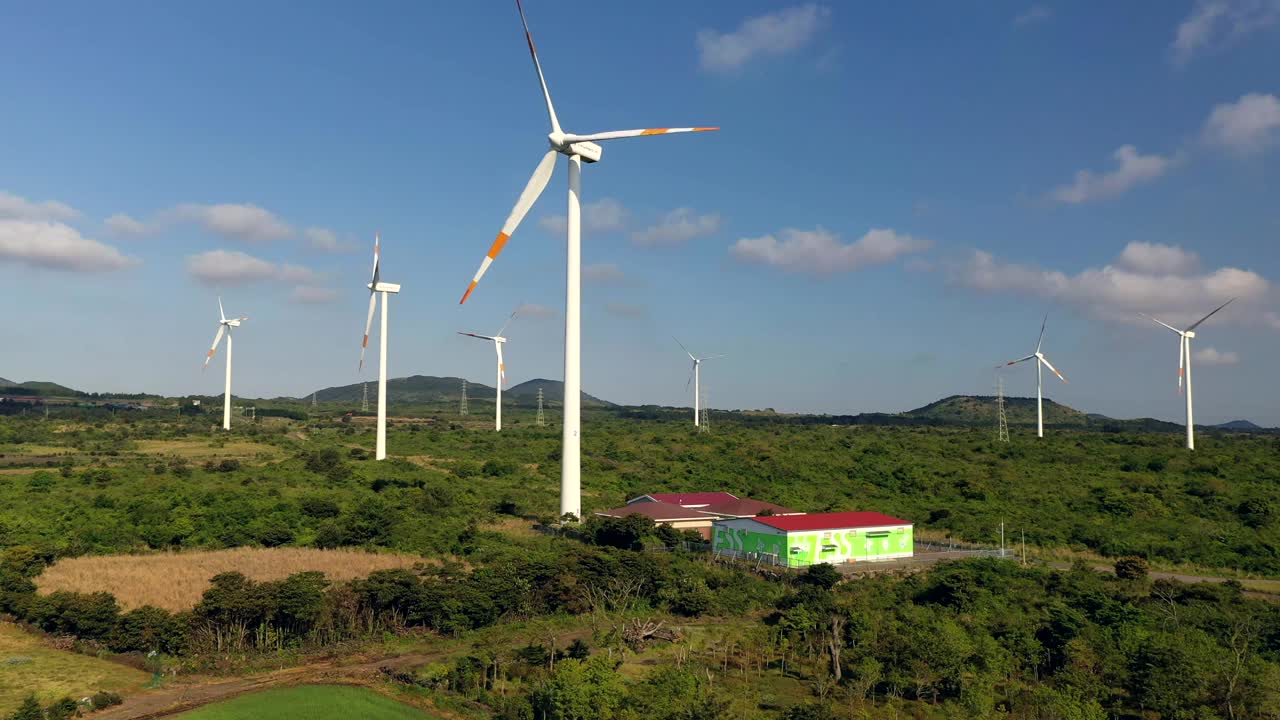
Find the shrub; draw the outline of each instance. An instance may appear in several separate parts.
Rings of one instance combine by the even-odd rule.
[[[1149,570],[1149,564],[1144,558],[1137,556],[1127,556],[1118,559],[1114,565],[1115,575],[1119,578],[1127,580],[1139,580],[1147,577]]]
[[[119,694],[109,691],[101,690],[90,697],[90,707],[95,710],[98,710],[113,706],[123,704],[123,699]]]

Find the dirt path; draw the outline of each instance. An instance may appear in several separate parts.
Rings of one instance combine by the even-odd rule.
[[[409,670],[434,662],[439,662],[466,650],[447,647],[432,651],[382,656],[375,659],[361,658],[339,658],[242,677],[227,679],[192,676],[155,690],[148,690],[126,697],[122,705],[93,714],[94,720],[152,720],[168,717],[212,703],[230,699],[243,694],[275,687],[310,684],[345,684],[372,685],[382,681],[381,667],[397,670]],[[557,645],[562,646],[576,639],[587,639],[592,631],[583,628],[557,634]],[[438,709],[432,713],[443,714]]]

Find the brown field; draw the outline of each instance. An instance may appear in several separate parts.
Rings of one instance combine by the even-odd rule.
[[[79,698],[102,689],[125,693],[140,689],[149,677],[147,673],[119,664],[87,655],[56,649],[41,635],[27,632],[10,623],[0,623],[0,704],[0,714],[6,716],[15,710],[28,693],[35,692],[43,705],[65,696]]]
[[[217,458],[258,459],[277,460],[283,454],[280,449],[270,445],[245,441],[227,442],[221,447],[214,447],[210,442],[203,440],[138,440],[135,444],[135,452],[148,455],[159,455],[180,457],[190,460],[201,460]]]
[[[223,572],[237,571],[255,580],[277,580],[302,571],[322,571],[330,580],[341,581],[363,577],[376,570],[407,568],[435,561],[413,555],[373,553],[356,550],[322,550],[310,548],[235,548],[226,550],[137,555],[87,556],[61,560],[48,568],[37,580],[38,592],[45,594],[61,590],[81,592],[107,591],[113,594],[125,610],[151,605],[173,611],[190,609],[198,602],[213,576]]]

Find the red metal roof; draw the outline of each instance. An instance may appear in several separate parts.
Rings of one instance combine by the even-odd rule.
[[[727,492],[695,492],[693,493],[651,493],[632,500],[628,504],[633,504],[647,497],[657,502],[668,503],[685,507],[696,506],[703,506],[718,503],[730,502],[739,498]]]
[[[639,514],[650,518],[656,522],[689,521],[701,520],[710,522],[716,518],[706,514],[666,502],[639,502],[617,508],[595,512],[599,516],[621,518],[634,514]]]
[[[755,516],[761,512],[767,510],[771,511],[774,515],[785,515],[796,514],[793,510],[775,504],[748,498],[742,498],[731,501],[715,503],[699,508],[699,512],[710,514],[741,518]]]
[[[872,511],[823,513],[777,516],[762,516],[749,518],[761,523],[787,532],[804,531],[829,530],[852,528],[910,525],[908,521]]]

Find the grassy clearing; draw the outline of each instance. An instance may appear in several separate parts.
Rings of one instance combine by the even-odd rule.
[[[436,717],[390,699],[365,688],[327,685],[313,685],[262,691],[204,707],[180,716],[183,720],[256,720],[261,717],[276,720],[347,720],[351,718],[366,720],[421,720]]]
[[[270,460],[278,459],[281,454],[280,449],[270,445],[252,442],[227,442],[219,446],[205,440],[138,440],[135,444],[137,453],[147,455],[158,455],[178,457],[190,460],[202,460],[215,458],[222,459],[226,458],[251,459],[263,456]]]
[[[107,591],[113,594],[125,610],[150,605],[173,611],[187,610],[195,605],[209,585],[209,579],[222,572],[237,571],[256,581],[278,580],[298,572],[320,571],[333,581],[343,581],[366,576],[376,570],[407,568],[431,561],[416,555],[366,552],[358,550],[323,550],[311,548],[282,547],[278,548],[235,548],[227,550],[137,555],[86,556],[64,559],[49,567],[37,580],[38,592],[45,594],[60,590],[83,592]]]
[[[0,714],[7,714],[16,708],[27,694],[35,692],[43,703],[48,703],[67,695],[77,699],[99,690],[126,692],[140,688],[150,677],[147,673],[108,661],[50,647],[39,636],[31,634],[9,623],[0,623]]]

